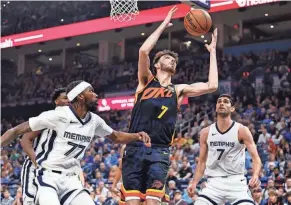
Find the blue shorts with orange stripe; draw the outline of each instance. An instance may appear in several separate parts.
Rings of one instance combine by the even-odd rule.
[[[166,180],[170,163],[170,151],[168,147],[152,146],[153,147],[139,146],[135,146],[127,145],[124,152],[122,164],[122,173],[123,185],[121,191],[123,194],[126,201],[133,199],[139,199],[141,200],[150,198],[155,199],[161,200],[165,195],[165,188]]]

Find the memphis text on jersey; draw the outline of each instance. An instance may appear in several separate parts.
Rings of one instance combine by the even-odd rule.
[[[64,134],[65,139],[66,138],[76,140],[76,141],[89,142],[91,141],[91,137],[90,136],[86,136],[74,133],[66,132]]]
[[[231,142],[219,141],[210,141],[210,145],[211,147],[215,147],[220,146],[218,147],[224,146],[225,147],[229,147],[233,148],[235,146],[235,142]]]

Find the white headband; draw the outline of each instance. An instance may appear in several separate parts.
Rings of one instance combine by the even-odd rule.
[[[84,81],[82,82],[72,89],[67,95],[67,96],[70,102],[71,101],[72,101],[81,93],[87,88],[91,86],[92,85],[88,83]]]

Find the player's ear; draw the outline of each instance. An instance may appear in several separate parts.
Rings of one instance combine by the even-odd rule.
[[[235,111],[235,107],[233,106],[230,108],[231,112],[234,112]]]
[[[159,63],[158,62],[154,64],[155,69],[157,69],[159,67]]]
[[[84,99],[84,95],[80,94],[76,97],[80,100],[83,100]]]

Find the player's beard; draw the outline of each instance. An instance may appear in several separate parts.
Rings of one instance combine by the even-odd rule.
[[[176,68],[174,66],[162,64],[161,69],[162,70],[171,74],[172,75],[174,75],[176,72]]]
[[[91,101],[91,102],[86,100],[85,103],[87,110],[91,112],[96,112],[97,110],[97,106],[98,106],[97,102]]]
[[[217,115],[221,117],[222,118],[226,118],[231,115],[231,112],[217,112]]]

